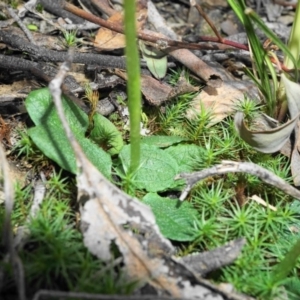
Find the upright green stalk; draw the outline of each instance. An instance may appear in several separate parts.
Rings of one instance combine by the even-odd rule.
[[[295,68],[295,78],[297,82],[298,74],[297,68],[299,68],[300,62],[300,1],[298,1],[297,5],[294,19],[287,47],[291,53],[292,57],[294,57],[295,61],[292,60],[290,56],[285,53],[284,65],[288,68],[291,69]],[[280,86],[277,97],[280,109],[278,119],[280,121],[285,118],[287,110],[287,105],[286,94],[282,82],[280,82]],[[296,66],[294,65],[296,60]]]
[[[300,46],[300,2],[298,1],[295,14],[295,18],[294,19],[288,44],[288,47],[292,55],[295,59],[297,63],[297,67],[299,68]],[[291,68],[295,68],[294,63],[290,58],[290,57],[286,55],[285,58],[284,63],[286,67]]]
[[[124,21],[125,25],[126,45],[125,51],[126,55],[127,72],[128,76],[127,87],[127,91],[129,104],[130,124],[130,132],[131,154],[131,160],[130,171],[133,172],[138,168],[140,160],[140,121],[141,99],[140,76],[140,66],[138,49],[136,41],[137,37],[136,32],[136,22],[135,11],[136,9],[135,0],[125,0],[124,3],[125,16]]]

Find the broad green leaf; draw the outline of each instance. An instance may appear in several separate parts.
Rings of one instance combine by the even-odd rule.
[[[158,147],[141,144],[141,156],[140,165],[137,170],[133,175],[134,185],[139,189],[144,189],[150,192],[164,191],[173,185],[175,176],[178,172],[178,166],[177,162],[171,155],[160,149]],[[130,145],[125,145],[122,149],[119,155],[123,168],[127,173],[130,168]]]
[[[150,46],[145,45],[144,41],[140,41],[139,43],[143,58],[146,60],[147,66],[152,74],[158,79],[165,77],[167,70],[167,54],[157,49]]]
[[[76,175],[77,171],[76,162],[73,150],[60,124],[57,125],[53,124],[45,124],[29,129],[28,133],[32,140],[43,153],[52,160],[56,162],[62,168]],[[83,136],[74,133],[75,136],[85,154],[91,162],[103,175],[109,179],[111,176],[111,166],[112,164],[110,156],[105,151],[88,139]]]
[[[33,121],[37,126],[29,130],[28,132],[33,141],[42,152],[48,157],[54,161],[63,168],[73,173],[77,172],[74,153],[66,136],[55,108],[52,102],[48,89],[42,89],[30,93],[25,102],[27,110]],[[102,174],[110,179],[111,165],[112,164],[110,156],[95,144],[84,136],[85,131],[88,125],[88,117],[71,101],[64,97],[62,100],[64,111],[72,131],[88,158],[99,170]]]
[[[177,136],[160,136],[156,135],[158,136],[147,136],[142,138],[141,142],[144,144],[156,146],[160,148],[165,148],[179,143],[183,141],[186,141],[187,139]]]
[[[25,104],[30,117],[35,125],[41,125],[46,122],[50,124],[52,122],[56,124],[58,118],[51,95],[48,88],[43,88],[30,92],[28,96],[25,101]],[[71,101],[67,101],[67,98],[63,96],[62,98],[65,116],[73,132],[77,131],[76,132],[84,134],[88,127],[88,117],[75,103]]]
[[[94,119],[93,117],[94,126],[91,132],[89,137],[99,145],[104,147],[108,149],[107,151],[110,155],[114,155],[118,154],[121,150],[124,144],[123,143],[122,135],[118,130],[113,123],[103,116],[99,114],[95,114]]]
[[[177,199],[164,198],[159,196],[155,193],[149,193],[143,198],[143,202],[151,207],[156,219],[156,221],[163,235],[167,238],[171,239],[175,241],[193,241],[197,237],[198,233],[194,226],[194,222],[197,217],[197,212],[189,202],[182,202]]]
[[[179,168],[178,172],[181,173],[186,172],[190,172],[194,171],[194,160],[198,157],[202,155],[203,155],[203,148],[200,147],[193,144],[189,144],[185,145],[181,144],[180,145],[169,147],[168,149],[164,150],[171,155],[177,161]]]
[[[280,150],[283,146],[288,140],[296,125],[299,118],[299,114],[294,118],[281,126],[277,127],[273,129],[262,131],[252,131],[248,129],[244,122],[243,117],[243,112],[237,112],[234,119],[236,129],[238,132],[241,138],[245,141],[256,150],[265,153],[273,153]]]

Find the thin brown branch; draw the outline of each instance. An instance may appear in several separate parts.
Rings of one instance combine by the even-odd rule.
[[[13,19],[17,22],[20,27],[24,32],[28,39],[31,43],[35,44],[35,42],[31,33],[27,27],[26,27],[18,16],[14,11],[8,4],[6,7],[6,8],[9,13]]]
[[[226,41],[226,45],[223,39],[223,44],[219,45],[215,44],[216,45],[211,45],[210,43],[206,44],[200,44],[183,42],[170,39],[166,38],[156,36],[158,35],[145,33],[145,31],[139,31],[137,35],[139,39],[150,42],[154,43],[158,46],[164,50],[168,48],[181,48],[199,50],[219,50],[232,49],[232,41]],[[80,9],[70,3],[64,2],[63,7],[66,10],[82,18],[116,32],[124,34],[123,26],[105,20],[95,16],[94,15]],[[248,50],[248,46],[240,44],[236,45],[235,44],[235,48],[243,49],[244,50]],[[212,39],[213,42],[220,43],[219,39]]]
[[[196,8],[199,13],[205,20],[211,28],[217,37],[220,43],[223,43],[223,38],[213,23],[210,19],[206,14],[202,8],[199,4],[197,4],[195,0],[190,0],[191,6]]]

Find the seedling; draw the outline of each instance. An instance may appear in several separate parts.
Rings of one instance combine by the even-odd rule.
[[[77,32],[76,30],[74,31],[64,31],[63,34],[64,38],[64,42],[67,47],[74,47],[78,45],[79,41],[76,36]]]

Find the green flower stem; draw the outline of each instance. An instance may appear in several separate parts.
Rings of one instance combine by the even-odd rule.
[[[125,16],[124,20],[125,26],[125,31],[126,49],[125,47],[127,70],[128,77],[127,86],[127,91],[129,102],[130,126],[130,132],[131,154],[131,162],[130,169],[132,173],[138,168],[140,160],[140,123],[141,98],[140,75],[140,68],[139,55],[136,41],[137,37],[136,32],[136,25],[135,8],[136,10],[135,0],[125,0],[124,3]]]
[[[292,55],[295,59],[298,67],[299,67],[300,44],[300,2],[298,1],[296,9],[295,16],[292,28],[290,38],[288,43],[288,47]],[[285,66],[289,68],[293,68],[295,67],[293,62],[290,58],[290,57],[286,55],[284,62]]]

